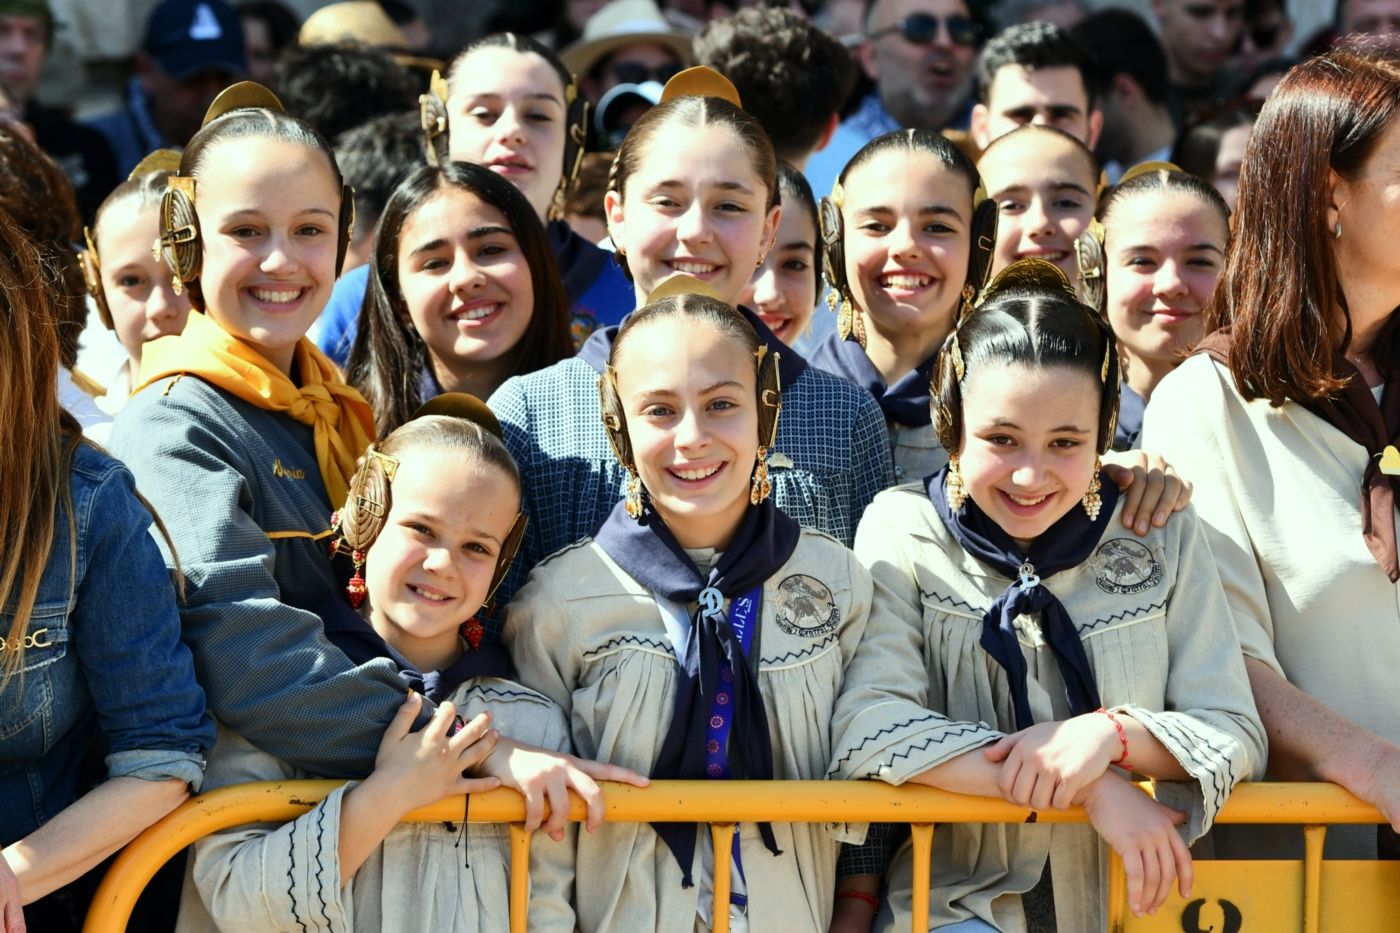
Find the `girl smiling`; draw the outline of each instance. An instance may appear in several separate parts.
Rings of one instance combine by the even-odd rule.
[[[507,611],[504,636],[523,679],[565,708],[579,753],[667,779],[818,779],[824,776],[832,745],[828,724],[872,599],[869,578],[843,546],[821,533],[802,529],[773,504],[770,459],[781,400],[780,365],[741,312],[710,295],[701,283],[676,281],[621,326],[598,384],[604,426],[628,478],[626,500],[617,503],[595,535],[541,563]],[[732,848],[716,854],[694,824],[612,825],[578,842],[575,904],[581,929],[703,930],[711,923],[713,858],[734,861],[731,930],[827,931],[838,842],[822,824],[743,825]]]
[[[1034,810],[1084,804],[1092,826],[955,826],[939,829],[935,923],[968,930],[1024,930],[1019,894],[1034,888],[1051,862],[1059,929],[1103,928],[1105,843],[1124,857],[1130,908],[1138,915],[1156,910],[1176,880],[1182,896],[1190,896],[1190,858],[1185,846],[1205,832],[1234,784],[1262,768],[1265,743],[1223,590],[1199,521],[1191,510],[1141,540],[1121,532],[1113,518],[1123,502],[1097,460],[1112,440],[1118,395],[1117,348],[1096,312],[1078,302],[1064,274],[1041,260],[1024,260],[1009,267],[991,297],[950,336],[938,358],[936,425],[951,462],[921,485],[905,486],[878,496],[862,521],[855,549],[903,626],[869,626],[836,719],[838,776],[922,783],[964,793],[996,795]],[[889,872],[894,928],[908,925],[910,853],[906,845]],[[1157,803],[1137,791],[1111,765],[1158,779]],[[898,703],[911,705],[898,730],[885,727]]]
[[[463,391],[485,398],[511,375],[533,372],[572,354],[563,294],[544,230],[522,194],[487,168],[465,162],[423,167],[401,184],[386,206],[376,243],[370,290],[347,376],[371,400],[381,432],[393,431],[426,399],[445,391]]]

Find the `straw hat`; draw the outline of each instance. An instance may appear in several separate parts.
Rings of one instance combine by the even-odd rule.
[[[694,58],[690,36],[674,29],[653,0],[612,0],[586,21],[582,38],[562,51],[561,58],[570,72],[581,77],[585,75],[603,59],[619,49],[640,44],[656,44],[668,49],[685,65],[691,64]]]

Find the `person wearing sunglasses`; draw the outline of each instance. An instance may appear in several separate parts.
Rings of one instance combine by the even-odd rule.
[[[587,20],[581,39],[563,50],[560,56],[569,72],[578,76],[581,90],[596,108],[608,92],[619,85],[640,86],[652,81],[662,86],[674,75],[694,61],[690,37],[678,31],[667,21],[654,0],[612,0]]]
[[[1046,21],[1013,25],[990,40],[979,55],[977,65],[978,102],[972,109],[971,134],[978,147],[984,149],[995,139],[1024,124],[1044,125],[1058,128],[1093,148],[1102,127],[1103,115],[1094,105],[1096,63],[1091,53],[1067,31]]]
[[[804,172],[816,193],[826,193],[846,163],[866,143],[879,136],[905,128],[939,130],[968,128],[974,61],[984,29],[966,0],[866,0],[863,40],[856,52],[859,66],[876,86],[837,130],[827,147],[813,155]]]

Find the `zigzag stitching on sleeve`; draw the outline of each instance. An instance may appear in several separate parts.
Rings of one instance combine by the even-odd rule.
[[[475,690],[485,696],[494,696],[504,699],[522,699],[532,701],[541,705],[552,705],[552,701],[532,691],[526,690],[512,690],[504,688],[477,686]]]
[[[295,827],[289,831],[289,863],[287,871],[287,878],[288,882],[287,893],[290,899],[292,915],[302,930],[309,933],[309,926],[300,918],[294,891],[295,845]]]
[[[771,658],[761,658],[759,664],[764,665],[775,665],[792,661],[811,655],[824,649],[838,640],[838,636],[832,633],[819,642],[804,649],[787,652],[783,655]]]
[[[617,636],[601,645],[584,653],[582,659],[587,661],[620,645],[628,644],[637,647],[649,647],[664,651],[669,654],[673,653],[672,648],[669,643],[664,643],[659,640],[630,635]]]
[[[331,929],[331,922],[328,913],[328,905],[324,894],[325,884],[323,876],[325,869],[323,860],[324,844],[324,823],[326,809],[324,803],[318,807],[316,863],[317,867],[315,875],[317,883],[316,890],[327,929]]]
[[[884,763],[885,767],[892,766],[897,759],[910,757],[914,751],[924,751],[933,744],[942,744],[952,738],[959,738],[967,734],[987,731],[982,726],[963,727],[957,733],[952,733],[946,730],[937,735],[930,736],[922,743],[917,746],[911,743],[905,750],[893,754],[888,761]],[[879,769],[867,773],[866,777],[873,779],[878,777]]]
[[[1157,720],[1158,725],[1165,731],[1169,733],[1174,741],[1192,762],[1210,774],[1215,800],[1213,809],[1217,811],[1224,803],[1236,781],[1230,756],[1200,735],[1186,728],[1178,721],[1171,719]],[[1217,760],[1216,764],[1203,759],[1195,753],[1202,746],[1214,753]],[[1222,774],[1219,765],[1223,765],[1224,773]]]
[[[1166,605],[1166,599],[1160,602],[1146,607],[1123,611],[1112,616],[1076,627],[1079,632],[1089,631],[1099,626],[1143,615],[1163,609]]]
[[[985,615],[986,609],[973,606],[965,601],[933,591],[925,591],[920,588],[919,593],[921,598],[931,598],[950,607],[963,609],[981,615]]]
[[[882,728],[874,734],[863,737],[859,744],[851,749],[828,770],[828,776],[837,773],[842,765],[867,745],[883,736],[919,723],[941,720],[949,724],[936,736],[930,737],[929,741],[944,742],[951,738],[957,738],[970,732],[987,731],[979,724],[973,725],[963,724],[955,734],[952,730],[954,722],[931,712],[925,715],[913,717],[906,721]]]

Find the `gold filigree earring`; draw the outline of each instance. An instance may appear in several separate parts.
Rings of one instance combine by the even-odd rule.
[[[771,493],[772,489],[767,459],[767,447],[759,446],[757,453],[757,463],[752,476],[750,499],[751,504],[758,505],[767,499]]]
[[[949,459],[948,470],[945,483],[945,498],[950,511],[956,512],[962,509],[968,497],[968,493],[960,473],[960,465],[958,455],[951,455]]]
[[[629,516],[634,519],[640,519],[643,512],[642,485],[639,476],[633,469],[629,469],[625,498],[625,506]]]
[[[1102,501],[1100,495],[1101,483],[1098,475],[1102,469],[1101,459],[1096,457],[1094,468],[1089,487],[1081,501],[1084,510],[1091,522],[1097,520],[1102,506]]]
[[[961,292],[961,305],[958,318],[959,322],[965,319],[974,311],[974,301],[976,294],[976,290],[971,283],[966,283]]]

